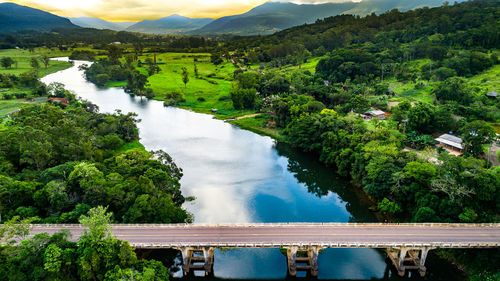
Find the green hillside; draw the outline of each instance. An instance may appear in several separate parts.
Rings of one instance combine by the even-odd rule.
[[[71,23],[68,19],[57,16],[47,12],[11,3],[0,3],[0,33],[8,33],[25,30],[50,30],[56,28],[79,28]]]

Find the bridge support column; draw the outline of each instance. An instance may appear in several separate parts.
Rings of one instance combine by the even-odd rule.
[[[427,247],[415,248],[402,247],[400,248],[393,248],[387,249],[387,253],[393,264],[396,268],[398,272],[398,275],[403,276],[405,275],[407,270],[418,270],[419,274],[424,277],[426,273],[425,261],[428,253],[432,248]]]
[[[287,257],[288,273],[290,276],[295,277],[296,275],[296,259],[298,248],[299,247],[289,247],[291,248],[287,248]]]
[[[308,247],[304,248],[294,247],[287,247],[287,255],[288,275],[292,277],[296,276],[297,271],[304,271],[308,273],[312,277],[318,277],[318,261],[319,251],[322,249],[319,247]]]
[[[184,276],[189,275],[192,271],[201,270],[205,271],[205,276],[211,275],[213,271],[214,257],[214,249],[211,247],[184,247],[179,249],[182,254],[183,263],[182,267]]]

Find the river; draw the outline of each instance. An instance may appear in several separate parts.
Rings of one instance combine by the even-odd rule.
[[[243,223],[268,222],[376,222],[374,215],[368,211],[368,203],[358,196],[348,182],[341,180],[331,171],[316,161],[314,156],[299,152],[268,137],[264,137],[216,119],[209,115],[171,107],[164,107],[162,102],[131,96],[118,88],[99,88],[85,80],[78,67],[86,62],[76,60],[73,67],[47,76],[42,79],[43,83],[60,82],[80,97],[98,105],[101,112],[113,112],[118,109],[124,112],[135,112],[142,121],[138,124],[142,144],[149,150],[164,150],[172,156],[177,165],[183,169],[182,191],[185,196],[195,196],[195,200],[185,204],[185,208],[194,215],[194,223]],[[399,280],[391,270],[382,251],[370,249],[327,249],[319,257],[319,279],[364,280]],[[286,275],[286,258],[276,249],[239,249],[230,251],[215,250],[214,277],[228,279],[284,279]],[[427,280],[448,280],[457,273],[438,262],[434,267],[430,258]]]

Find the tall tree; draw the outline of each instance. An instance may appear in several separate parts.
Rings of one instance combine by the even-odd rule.
[[[31,58],[30,64],[32,68],[36,69],[37,70],[38,70],[40,66],[39,62],[37,58]]]
[[[122,56],[122,49],[119,47],[115,45],[110,45],[108,48],[108,56],[112,64],[118,64],[119,62],[119,60]]]
[[[12,64],[14,64],[14,60],[10,57],[5,57],[0,60],[0,63],[2,66],[3,67],[7,69],[7,68],[11,68]]]
[[[189,75],[186,67],[182,67],[182,80],[185,85],[186,88],[187,86],[188,81],[189,83]]]
[[[491,144],[496,136],[495,130],[491,125],[486,122],[479,120],[466,124],[461,130],[462,136],[465,147],[464,147],[466,154],[474,156],[478,156],[484,154],[483,145]]]
[[[42,61],[45,67],[45,69],[47,69],[50,63],[50,58],[48,56],[44,55],[42,58]]]

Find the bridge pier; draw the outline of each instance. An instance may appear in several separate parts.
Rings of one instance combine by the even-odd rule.
[[[294,247],[287,247],[287,257],[288,275],[292,277],[296,276],[297,271],[305,271],[312,277],[318,277],[318,261],[319,251],[322,249],[319,247],[311,247],[301,248],[293,246]]]
[[[398,248],[391,248],[387,249],[387,253],[393,264],[396,268],[399,276],[403,276],[406,274],[406,270],[418,270],[421,277],[424,277],[426,273],[425,263],[428,253],[432,248],[428,247],[402,247]]]
[[[184,276],[188,275],[192,272],[198,270],[203,270],[205,273],[205,277],[213,273],[214,255],[214,249],[211,247],[184,247],[179,249],[182,254],[182,259],[183,261],[182,268]]]

